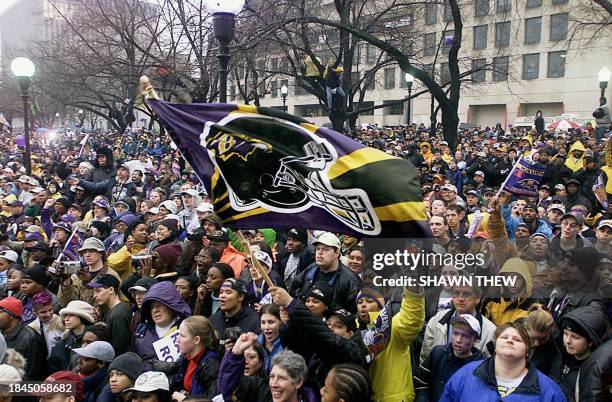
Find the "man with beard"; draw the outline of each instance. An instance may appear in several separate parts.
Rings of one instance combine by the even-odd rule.
[[[314,250],[308,244],[308,234],[305,229],[297,228],[291,228],[287,234],[286,250],[278,256],[278,273],[284,278],[286,285],[290,288],[294,277],[305,270],[315,259]]]
[[[537,206],[531,202],[526,204],[522,211],[520,219],[514,216],[513,217],[508,208],[503,208],[503,213],[507,231],[511,240],[514,240],[516,231],[519,224],[524,223],[531,233],[544,233],[548,238],[552,238],[552,233],[551,229],[545,221],[538,219],[537,214]]]

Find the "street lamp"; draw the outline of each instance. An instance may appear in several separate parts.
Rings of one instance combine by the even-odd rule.
[[[31,175],[30,143],[30,141],[28,114],[28,91],[31,79],[35,71],[35,67],[31,60],[25,57],[18,57],[11,62],[11,69],[13,73],[17,78],[22,92],[21,96],[23,101],[24,126],[25,146],[25,158],[24,162],[27,174]]]
[[[234,39],[235,31],[235,17],[243,8],[245,0],[205,0],[205,4],[213,16],[213,37],[219,42],[219,51],[217,56],[220,64],[219,77],[219,103],[227,103],[227,82],[229,59],[230,61],[229,46],[230,42]]]
[[[608,68],[604,66],[599,72],[598,75],[598,79],[600,86],[601,91],[600,98],[604,98],[605,96],[605,91],[607,87],[610,77],[611,72]]]
[[[287,86],[283,84],[280,90],[283,103],[283,109],[286,113],[287,112],[286,101],[288,93],[288,88]]]
[[[83,109],[79,109],[77,113],[77,114],[79,118],[79,127],[82,128],[84,123],[84,113]]]
[[[411,98],[412,87],[414,80],[414,76],[409,73],[405,73],[404,79],[405,77],[406,86],[408,90],[408,101],[404,103],[405,117],[405,121],[407,125],[410,124],[411,120]]]

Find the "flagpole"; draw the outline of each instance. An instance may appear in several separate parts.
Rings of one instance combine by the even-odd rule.
[[[494,198],[498,198],[504,190],[504,188],[510,178],[514,172],[516,170],[518,165],[521,161],[523,157],[522,153],[519,158],[516,162],[504,181],[500,187],[499,191],[498,192]]]
[[[64,248],[62,250],[59,254],[55,261],[51,264],[49,268],[53,267],[54,266],[58,264],[61,258],[64,254],[63,254],[66,249],[70,243],[71,240],[74,236],[78,228],[75,228],[72,232],[65,244]]]

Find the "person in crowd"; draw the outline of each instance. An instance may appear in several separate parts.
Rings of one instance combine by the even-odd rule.
[[[247,266],[250,278],[247,287],[247,304],[257,310],[260,308],[262,301],[269,299],[268,292],[268,286],[263,276],[257,268],[250,263]],[[276,272],[272,270],[273,261],[269,254],[263,251],[252,251],[254,257],[259,263],[262,268],[266,271],[272,282],[276,286],[281,286],[283,282],[282,278]]]
[[[216,331],[221,335],[222,339],[225,339],[226,329],[232,327],[238,327],[242,333],[251,332],[260,333],[261,331],[258,314],[250,307],[246,303],[247,288],[245,282],[231,278],[225,280],[222,284],[219,293],[219,309],[210,317],[210,321]]]
[[[125,390],[126,398],[126,402],[172,402],[172,395],[170,391],[170,384],[168,378],[164,373],[156,371],[145,371],[136,380],[134,386]]]
[[[228,279],[234,278],[234,272],[230,266],[224,263],[216,262],[209,269],[204,283],[200,284],[197,291],[197,298],[195,308],[194,310],[196,314],[201,314],[209,318],[219,310],[220,302],[219,296],[223,283]]]
[[[57,298],[46,290],[47,287],[51,281],[51,279],[46,273],[46,268],[39,264],[25,270],[23,273],[21,284],[19,297],[24,306],[22,318],[27,325],[36,319],[36,315],[33,306],[33,298],[38,294],[45,292],[49,294],[53,299],[54,309],[59,310],[59,304]]]
[[[38,293],[32,297],[32,308],[37,318],[28,325],[41,337],[46,349],[47,357],[49,357],[54,346],[61,338],[64,331],[64,326],[61,318],[56,314],[54,314],[54,307],[53,300],[50,293],[46,291]]]
[[[533,287],[531,275],[527,264],[522,258],[510,258],[504,264],[498,274],[508,279],[508,284],[502,287],[499,299],[494,301],[489,301],[486,305],[486,315],[494,324],[499,325],[503,323],[510,322],[527,316],[532,291]]]
[[[179,373],[174,379],[172,385],[174,400],[180,402],[188,396],[196,396],[211,399],[218,394],[217,381],[219,374],[220,361],[216,351],[218,344],[217,336],[208,318],[197,316],[187,317],[180,325],[178,344],[181,354],[181,358],[178,363],[179,367]]]
[[[292,228],[287,233],[286,249],[278,255],[278,272],[284,280],[286,287],[290,288],[294,277],[302,272],[315,261],[314,250],[308,245],[308,233],[305,229],[297,228]]]
[[[323,320],[326,312],[328,311],[332,304],[333,291],[329,285],[325,282],[316,282],[309,291],[304,302],[305,305],[313,315]]]
[[[234,278],[240,278],[243,270],[247,265],[247,260],[245,255],[234,248],[229,239],[229,235],[227,231],[219,229],[220,230],[215,230],[206,236],[206,240],[211,248],[214,248],[217,252],[221,254],[220,262],[231,266],[234,272]]]
[[[561,352],[556,342],[557,334],[557,327],[551,314],[546,310],[544,306],[538,303],[534,303],[529,309],[529,313],[524,320],[524,324],[529,334],[532,345],[532,351],[530,360],[539,371],[556,381],[560,378],[561,357]]]
[[[77,361],[77,372],[81,375],[84,386],[84,402],[114,402],[115,399],[110,389],[109,376],[109,364],[115,359],[115,353],[111,344],[103,341],[96,341],[84,347],[74,349],[73,352],[78,356]]]
[[[494,332],[495,355],[482,361],[476,361],[466,364],[453,375],[445,385],[443,394],[440,398],[440,402],[456,402],[470,400],[475,397],[480,401],[514,401],[527,402],[532,401],[561,402],[566,400],[560,388],[554,381],[537,370],[533,364],[528,361],[531,345],[529,335],[522,324],[514,322],[501,325]]]
[[[487,343],[491,341],[496,327],[490,320],[483,316],[478,312],[477,307],[481,300],[482,294],[482,290],[476,286],[457,286],[453,288],[453,308],[440,311],[429,320],[426,325],[423,343],[420,356],[420,363],[423,363],[430,353],[434,346],[449,344],[449,324],[453,317],[465,314],[470,314],[476,318],[481,328],[479,339],[475,343],[475,347],[482,351],[484,356],[489,356],[490,354],[486,347]]]
[[[343,308],[352,312],[356,312],[356,307],[354,302],[358,291],[362,286],[360,278],[356,275],[348,268],[340,262],[340,250],[341,246],[340,241],[335,235],[329,232],[325,232],[318,236],[316,240],[313,244],[316,248],[316,253],[315,262],[304,271],[294,278],[290,293],[296,297],[304,300],[308,292],[314,283],[321,281],[327,282],[333,290],[332,303],[335,307]]]
[[[368,373],[364,368],[354,364],[338,364],[331,369],[326,378],[324,385],[321,389],[321,402],[366,402],[371,392],[371,385]]]
[[[198,285],[196,281],[191,277],[183,276],[178,278],[174,282],[175,286],[181,297],[190,307],[193,311],[195,305],[195,301],[197,293],[197,289]]]
[[[119,295],[120,281],[115,276],[108,274],[99,275],[92,281],[87,284],[87,287],[94,289],[94,299],[96,304],[103,312],[101,319],[105,322],[111,333],[112,344],[117,354],[122,354],[126,352],[130,344],[131,335],[130,328],[131,313],[129,306],[121,301]]]
[[[67,370],[73,370],[76,366],[76,355],[72,354],[72,350],[81,346],[87,327],[92,325],[95,320],[93,316],[93,307],[87,303],[82,301],[77,300],[71,302],[64,308],[59,313],[60,318],[63,322],[65,330],[61,337],[52,349],[49,358],[49,368],[51,372]]]
[[[79,402],[83,400],[84,394],[84,386],[83,381],[79,374],[72,371],[58,371],[46,378],[44,382],[46,384],[54,384],[59,385],[63,384],[67,385],[64,389],[51,386],[49,392],[46,392],[39,397],[39,401],[44,402],[57,402],[61,401],[68,402]]]
[[[0,284],[5,284],[8,280],[8,272],[10,269],[15,267],[18,260],[19,256],[15,251],[9,249],[9,250],[0,251]]]
[[[483,359],[481,351],[473,345],[480,336],[480,325],[474,316],[467,314],[462,314],[451,318],[452,334],[451,344],[435,346],[424,362],[420,364],[414,376],[416,397],[414,402],[434,402],[439,400],[444,390],[444,386],[453,374],[466,364]]]
[[[133,255],[138,255],[144,253],[147,245],[148,245],[149,229],[148,225],[142,221],[136,220],[127,230],[125,234],[125,244],[117,251],[110,254],[107,258],[107,263],[108,267],[118,273],[122,282],[126,281],[128,277],[135,269],[132,259]]]
[[[272,359],[284,349],[281,343],[280,332],[281,320],[279,307],[274,304],[268,304],[263,306],[259,312],[261,327],[261,333],[258,337],[258,341],[263,347],[264,354],[263,369],[266,374],[270,374]]]

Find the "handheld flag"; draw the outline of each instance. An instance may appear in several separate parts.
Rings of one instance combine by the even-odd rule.
[[[402,236],[430,237],[425,209],[420,197],[420,183],[413,165],[408,161],[365,146],[335,131],[315,126],[302,119],[277,110],[246,105],[216,104],[173,104],[149,98],[148,103],[168,129],[179,150],[191,165],[206,188],[218,214],[228,226],[235,228],[276,227],[302,227],[333,231],[360,237],[398,237]]]
[[[602,206],[604,211],[608,209],[608,203],[606,189],[606,184],[604,180],[603,174],[600,174],[592,188],[594,194],[597,200]]]
[[[519,196],[537,197],[538,193],[538,187],[543,178],[545,171],[545,167],[541,165],[531,162],[521,156],[516,163],[503,184],[500,189]]]
[[[62,253],[69,260],[78,261],[80,260],[80,256],[78,251],[82,245],[84,240],[84,234],[77,228],[75,228],[67,241]]]

